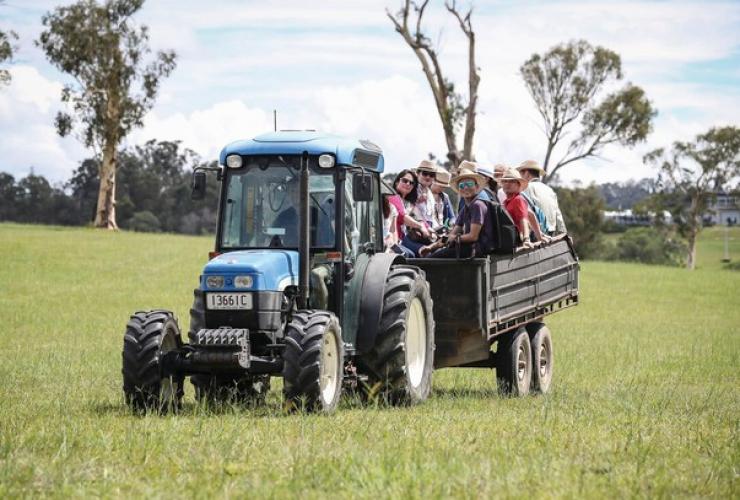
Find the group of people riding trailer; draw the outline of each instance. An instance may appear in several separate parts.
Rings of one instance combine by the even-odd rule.
[[[541,181],[544,171],[535,160],[527,160],[517,168],[508,168],[500,164],[491,169],[467,160],[461,163],[452,178],[448,171],[428,160],[423,160],[416,169],[404,169],[396,175],[392,185],[396,193],[384,197],[384,240],[385,248],[409,257],[455,258],[487,255],[494,249],[496,236],[492,234],[493,224],[486,224],[487,219],[493,218],[498,205],[510,216],[515,227],[518,244],[529,249],[537,242],[546,243],[554,236],[567,232],[555,191]],[[452,188],[459,197],[457,211],[453,207],[445,188]]]

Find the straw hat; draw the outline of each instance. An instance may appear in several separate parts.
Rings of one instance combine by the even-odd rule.
[[[471,164],[472,162],[462,162],[460,166],[457,171],[456,175],[451,180],[451,186],[455,192],[459,192],[458,183],[464,179],[474,179],[479,187],[485,183],[485,178],[476,172],[476,171],[465,166],[465,163]]]
[[[503,164],[496,164],[494,167],[494,177],[497,181],[502,176],[507,167]]]
[[[417,172],[424,171],[437,173],[437,167],[434,162],[433,162],[429,160],[422,160],[419,165],[416,169]]]
[[[450,187],[450,183],[451,175],[447,170],[441,167],[437,167],[435,173],[435,182],[439,184],[444,187]]]
[[[507,168],[504,172],[502,177],[498,180],[502,182],[505,181],[517,181],[520,187],[520,191],[524,191],[528,185],[528,181],[522,177],[520,172],[516,169],[512,168]]]
[[[534,160],[526,160],[520,164],[517,168],[518,171],[527,170],[535,170],[539,173],[539,177],[543,177],[546,173],[544,169]]]

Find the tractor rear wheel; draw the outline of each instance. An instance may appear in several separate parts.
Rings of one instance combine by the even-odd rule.
[[[342,392],[344,369],[344,347],[339,322],[335,315],[329,312],[304,310],[293,313],[292,321],[287,325],[285,338],[286,346],[283,353],[283,365],[284,393],[286,405],[289,409],[301,409],[329,413],[336,409]]]
[[[361,358],[361,363],[368,376],[368,383],[367,387],[370,397],[377,396],[392,404],[416,404],[426,400],[431,391],[434,356],[434,332],[433,305],[428,283],[420,269],[415,266],[392,266],[384,287],[383,308],[374,348]]]
[[[551,335],[549,328],[543,323],[529,323],[527,329],[529,334],[532,353],[532,376],[531,389],[535,392],[543,394],[547,393],[551,386],[553,371],[553,351]]]
[[[531,347],[528,333],[523,327],[515,331],[505,334],[498,342],[496,372],[497,382],[499,390],[502,394],[512,396],[523,396],[529,393],[532,375],[532,358]]]
[[[182,344],[179,327],[173,314],[163,309],[145,312],[138,312],[131,316],[125,331],[122,358],[123,389],[126,402],[133,410],[140,412],[155,410],[160,412],[175,411],[180,408],[183,392],[184,377],[174,374],[164,374],[163,369],[163,357],[167,352],[180,348]]]
[[[270,379],[268,375],[234,377],[236,376],[208,375],[199,374],[191,376],[191,382],[195,389],[195,396],[198,401],[214,403],[234,403],[259,405],[264,403],[270,388]],[[189,341],[193,342],[198,331],[205,328],[205,307],[204,294],[198,290],[194,290],[194,303],[190,310],[190,325],[188,333]]]

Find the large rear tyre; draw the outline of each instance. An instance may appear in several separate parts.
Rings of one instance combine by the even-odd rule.
[[[499,391],[504,395],[519,397],[529,394],[532,375],[532,356],[529,335],[523,327],[514,332],[506,334],[498,341],[496,374]]]
[[[189,377],[195,389],[195,396],[197,401],[219,404],[245,404],[260,405],[264,403],[270,388],[270,379],[269,375],[236,377],[232,376],[215,376],[199,374]],[[197,332],[205,327],[205,309],[204,294],[195,289],[193,305],[190,310],[190,324],[188,333],[189,341],[193,343]]]
[[[180,348],[182,344],[179,327],[173,314],[163,309],[145,312],[138,312],[131,316],[126,328],[123,347],[122,358],[123,389],[126,402],[134,411],[140,412],[155,411],[163,412],[179,410],[182,402],[184,377],[176,374],[165,374],[163,370],[163,357],[169,351]]]
[[[341,397],[344,371],[344,347],[339,322],[334,314],[324,311],[306,311],[294,312],[292,321],[287,325],[285,339],[286,345],[283,355],[284,366],[283,371],[285,403],[288,408],[327,413],[335,410]]]
[[[368,391],[371,397],[377,395],[391,404],[416,404],[426,400],[431,391],[434,356],[434,332],[433,305],[428,284],[421,270],[415,266],[392,266],[384,288],[383,309],[375,345],[368,353],[361,358],[361,363],[368,376]]]
[[[532,353],[532,375],[531,388],[533,392],[544,394],[548,392],[551,386],[553,371],[553,363],[554,359],[551,335],[549,328],[544,323],[530,323],[527,328],[529,334]]]

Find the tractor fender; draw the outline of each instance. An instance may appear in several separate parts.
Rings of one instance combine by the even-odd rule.
[[[374,345],[380,322],[382,312],[385,284],[392,265],[405,262],[405,258],[397,254],[389,253],[376,253],[371,257],[365,270],[361,291],[359,318],[359,325],[356,343],[357,350],[361,353],[369,351]]]

